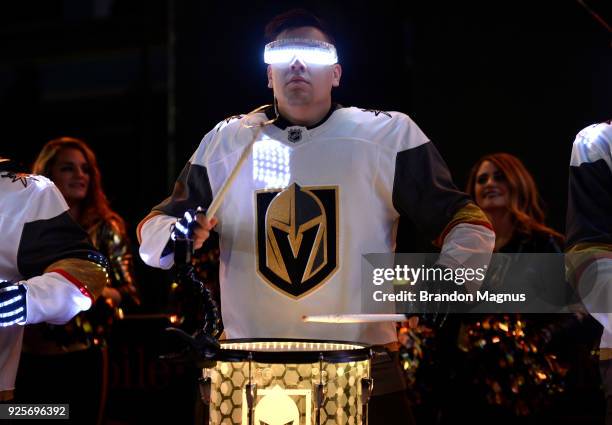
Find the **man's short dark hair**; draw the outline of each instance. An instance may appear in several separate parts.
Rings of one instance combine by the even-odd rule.
[[[328,26],[324,21],[305,9],[293,9],[276,16],[265,26],[265,37],[268,42],[276,40],[280,33],[286,30],[302,27],[314,27],[320,30],[326,37],[329,42],[333,44],[335,41]]]

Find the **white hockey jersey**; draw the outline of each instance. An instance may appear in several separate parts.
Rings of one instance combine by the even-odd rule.
[[[104,260],[89,243],[87,234],[69,217],[67,205],[58,189],[46,177],[21,174],[8,171],[4,166],[7,162],[3,161],[0,165],[0,233],[2,240],[0,244],[0,279],[13,282],[22,282],[27,288],[26,296],[27,324],[46,322],[57,324],[65,323],[79,312],[89,308],[93,300],[101,291],[108,278]],[[13,389],[21,350],[23,327],[17,325],[0,329],[0,394]]]
[[[604,327],[601,342],[601,353],[606,360],[612,358],[612,135],[612,121],[589,125],[578,133],[573,145],[570,166],[567,220],[566,228],[569,251],[566,257],[570,281],[574,282],[579,291],[584,305]]]
[[[247,160],[217,213],[220,241],[222,317],[229,338],[279,337],[361,341],[381,345],[397,339],[393,323],[343,325],[302,323],[302,315],[360,313],[362,292],[361,263],[363,254],[393,252],[396,224],[401,213],[418,224],[424,234],[435,240],[450,230],[448,226],[459,211],[470,203],[468,196],[456,189],[444,162],[433,145],[409,117],[400,113],[349,108],[333,108],[323,122],[311,128],[291,125],[283,119],[263,128]],[[172,255],[161,257],[173,222],[188,208],[207,207],[225,182],[256,130],[244,125],[248,122],[260,122],[271,117],[269,109],[266,114],[233,117],[221,122],[207,134],[179,177],[171,196],[155,208],[140,225],[141,255],[147,264],[168,269],[172,263]],[[470,239],[469,232],[476,232],[480,252],[492,251],[494,234],[481,224],[486,224],[485,216],[477,214],[456,226],[456,237],[463,242]],[[454,258],[462,257],[457,243]]]

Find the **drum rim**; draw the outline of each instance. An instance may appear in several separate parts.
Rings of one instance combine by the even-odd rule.
[[[346,350],[304,351],[256,351],[220,348],[213,360],[232,362],[242,362],[251,360],[258,363],[285,364],[309,364],[321,361],[320,355],[323,354],[322,361],[326,363],[342,363],[371,360],[373,354],[371,345],[359,342],[334,340],[310,339],[276,338],[241,338],[237,339],[229,339],[220,341],[221,344],[271,342],[322,343],[355,345],[361,347],[356,349]]]

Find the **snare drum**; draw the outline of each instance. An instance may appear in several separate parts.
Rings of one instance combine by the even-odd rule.
[[[369,346],[355,343],[327,341],[275,339],[222,340],[221,349],[215,359],[217,365],[203,370],[202,389],[209,406],[209,424],[276,425],[320,425],[343,424],[358,425],[367,423],[367,404],[372,388],[370,365],[372,352]]]

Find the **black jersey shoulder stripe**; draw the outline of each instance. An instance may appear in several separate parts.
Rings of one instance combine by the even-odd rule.
[[[581,243],[597,243],[612,244],[612,172],[604,159],[600,159],[593,162],[584,162],[577,166],[571,166],[568,192],[567,231],[568,247]]]
[[[68,258],[74,258],[92,261],[107,268],[107,260],[93,248],[90,242],[87,233],[72,219],[67,210],[57,216],[49,219],[43,219],[25,223],[23,229],[17,252],[17,264],[19,273],[27,279],[43,274],[46,268],[57,261]]]
[[[198,164],[193,164],[188,162],[183,169],[175,183],[173,191],[171,195],[159,204],[153,208],[153,211],[160,212],[166,215],[177,217],[182,216],[186,210],[201,207],[206,208],[212,203],[212,191],[209,180],[206,167]]]
[[[399,152],[396,157],[395,172],[393,186],[393,205],[400,215],[407,216],[413,223],[417,223],[425,236],[432,241],[437,239],[459,210],[470,202],[470,197],[465,193],[458,190],[444,161],[435,147],[430,141],[419,146]]]

